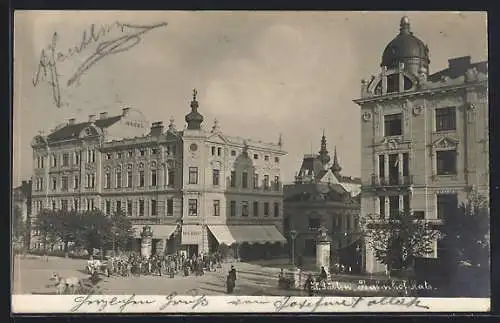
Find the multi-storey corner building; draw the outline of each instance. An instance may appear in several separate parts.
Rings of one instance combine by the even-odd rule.
[[[213,252],[221,243],[240,246],[248,243],[285,242],[282,233],[282,186],[280,178],[280,157],[286,154],[282,149],[281,138],[276,144],[229,136],[221,132],[217,120],[209,131],[202,129],[203,117],[198,111],[198,103],[195,90],[190,113],[185,116],[187,126],[182,130],[177,130],[172,119],[166,130],[161,122],[154,122],[150,128],[146,118],[138,111],[125,107],[121,115],[110,116],[103,112],[98,120],[92,115],[87,122],[75,123],[74,118],[57,128],[47,136],[37,135],[32,142],[34,163],[33,180],[33,205],[35,214],[43,208],[86,210],[98,208],[108,215],[119,210],[133,222],[137,240],[144,226],[149,225],[153,234],[153,252],[172,252],[179,249],[190,253]]]
[[[361,107],[362,139],[362,216],[374,213],[386,218],[402,210],[413,213],[419,218],[440,223],[447,212],[452,212],[474,189],[488,197],[489,185],[488,111],[488,62],[471,63],[471,57],[450,58],[448,68],[429,74],[429,48],[410,31],[410,23],[408,17],[402,17],[400,25],[400,33],[388,44],[383,53],[380,73],[369,80],[362,80],[361,98],[354,101]],[[385,269],[375,260],[371,249],[367,247],[365,268],[367,272],[381,272]],[[430,257],[439,257],[439,244],[436,240],[434,252]]]
[[[358,229],[360,209],[359,195],[361,186],[361,179],[341,175],[342,168],[339,163],[336,148],[332,164],[327,149],[326,138],[323,133],[319,154],[305,155],[295,179],[295,183],[284,187],[284,210],[285,216],[284,220],[285,234],[294,247],[295,259],[300,255],[305,260],[316,257],[316,244],[320,227],[327,229],[327,233],[332,240],[331,247],[332,258],[336,262],[359,272],[362,264],[361,255],[362,240]],[[290,235],[291,230],[295,231],[296,235],[293,239]]]

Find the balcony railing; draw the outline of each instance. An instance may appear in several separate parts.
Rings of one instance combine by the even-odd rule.
[[[401,176],[391,176],[388,178],[383,177],[379,177],[373,174],[372,179],[372,186],[377,187],[403,186],[409,186],[413,184],[413,175]]]

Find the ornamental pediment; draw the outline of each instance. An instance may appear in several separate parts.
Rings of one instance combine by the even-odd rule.
[[[457,144],[458,144],[458,140],[454,138],[447,136],[437,139],[432,145],[434,149],[447,149],[456,148]]]
[[[222,134],[218,132],[217,133],[213,133],[206,139],[211,143],[215,143],[224,144],[228,143],[228,141],[223,134]]]

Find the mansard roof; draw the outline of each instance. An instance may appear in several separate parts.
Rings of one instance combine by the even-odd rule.
[[[52,132],[48,137],[49,142],[62,141],[62,140],[77,139],[81,131],[92,124],[92,122],[83,122],[81,123],[77,123],[72,125],[68,124]],[[107,118],[95,120],[94,125],[102,129],[107,128],[119,121],[123,117],[120,115],[114,116]]]
[[[462,76],[466,73],[467,69],[475,68],[479,73],[486,74],[488,73],[488,66],[487,61],[478,62],[474,63],[470,63],[470,59],[468,64],[461,64],[461,66],[455,67],[449,67],[438,72],[434,73],[428,77],[428,80],[432,82],[440,81],[444,77],[448,77],[452,79],[458,78]],[[460,59],[463,59],[466,61],[466,57]]]
[[[322,201],[339,202],[349,204],[358,203],[356,198],[351,197],[350,193],[339,184],[313,183],[300,184],[286,185],[284,191],[284,201],[293,202],[307,202]]]

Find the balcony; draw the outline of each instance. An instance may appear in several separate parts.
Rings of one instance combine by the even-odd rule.
[[[413,175],[401,176],[391,176],[387,178],[381,177],[375,176],[377,175],[372,175],[371,181],[371,185],[370,189],[375,190],[390,190],[397,189],[395,190],[407,189],[414,184]]]

